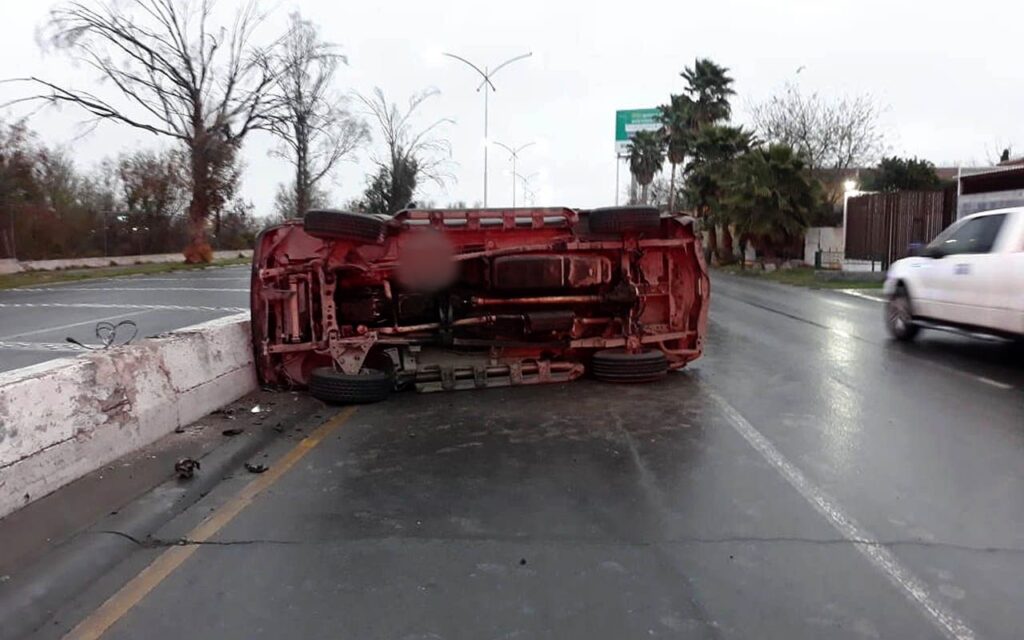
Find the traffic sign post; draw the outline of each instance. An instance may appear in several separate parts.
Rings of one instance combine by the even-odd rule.
[[[652,131],[662,128],[659,108],[643,108],[640,109],[616,110],[615,139],[616,169],[615,204],[619,204],[619,171],[621,160],[628,153],[627,149],[630,139],[639,131]]]
[[[648,131],[660,129],[662,125],[660,119],[660,110],[656,108],[621,110],[616,111],[615,146],[617,155],[621,156],[626,154],[628,142],[637,131]]]

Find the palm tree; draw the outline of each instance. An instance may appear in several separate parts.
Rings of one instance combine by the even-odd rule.
[[[628,143],[627,150],[630,170],[637,183],[641,185],[641,198],[643,203],[647,203],[648,187],[653,180],[654,176],[662,167],[665,158],[664,141],[659,131],[638,131]]]
[[[742,245],[752,238],[771,254],[775,243],[787,244],[805,230],[812,214],[821,204],[821,185],[809,175],[804,162],[791,146],[780,144],[750,150],[735,161],[731,177],[727,180],[724,206],[740,235]]]
[[[732,260],[732,240],[727,217],[721,202],[725,191],[725,184],[732,172],[732,166],[736,158],[749,150],[753,143],[753,135],[741,127],[711,125],[700,128],[693,141],[691,160],[686,166],[686,180],[685,187],[688,201],[696,210],[697,215],[706,221],[708,236],[708,245],[716,257],[721,258],[719,252],[717,226],[722,225],[726,263]]]
[[[676,166],[684,162],[691,149],[695,127],[694,116],[695,105],[692,99],[687,95],[670,95],[670,104],[659,106],[661,124],[667,150],[667,155],[671,167],[668,207],[671,212],[676,208],[675,186]]]
[[[733,79],[727,75],[728,69],[719,65],[708,59],[697,58],[693,67],[686,67],[680,74],[687,82],[687,92],[695,103],[695,119],[698,127],[726,120],[731,116],[730,97],[736,93],[731,87]]]
[[[699,138],[701,129],[714,126],[729,119],[731,112],[730,97],[736,93],[731,87],[733,80],[728,74],[728,69],[717,64],[706,58],[696,58],[692,67],[685,68],[680,74],[688,84],[685,90],[690,102],[689,115],[692,138]],[[708,244],[714,255],[719,258],[716,224],[714,220],[708,220]],[[723,237],[726,241],[727,251],[731,260],[732,237],[727,224],[723,230]],[[705,205],[703,215],[713,210]]]

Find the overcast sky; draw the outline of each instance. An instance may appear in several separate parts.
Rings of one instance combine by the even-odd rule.
[[[483,200],[483,104],[471,69],[437,55],[440,51],[456,52],[483,67],[531,50],[533,57],[506,67],[493,79],[499,91],[491,96],[490,137],[514,147],[535,140],[541,144],[523,152],[519,172],[531,176],[537,204],[588,206],[610,204],[615,196],[614,110],[659,105],[684,85],[678,73],[700,55],[729,67],[736,82],[736,121],[745,121],[747,104],[767,98],[790,82],[825,95],[871,93],[885,108],[883,127],[889,152],[926,158],[940,165],[985,163],[1009,143],[1024,153],[1024,66],[1020,65],[1024,6],[1019,0],[959,2],[806,0],[688,2],[662,1],[597,3],[592,1],[518,0],[502,3],[475,0],[358,2],[331,0],[279,1],[261,34],[268,37],[282,30],[288,12],[296,9],[319,25],[325,38],[341,45],[350,62],[338,75],[339,90],[368,92],[379,85],[390,99],[403,102],[414,92],[433,86],[442,93],[422,108],[422,123],[448,116],[456,121],[444,131],[452,144],[452,179],[445,189],[425,188],[418,198],[438,203]],[[34,34],[54,3],[0,0],[0,79],[32,74],[81,87],[90,87],[89,71],[72,67],[60,53],[41,53]],[[80,168],[88,168],[103,157],[142,146],[165,144],[161,139],[109,123],[78,140],[83,114],[68,107],[35,115],[31,124],[48,143],[69,146]],[[273,142],[259,132],[246,140],[243,193],[262,215],[269,212],[277,183],[289,180],[287,164],[267,155]],[[330,189],[337,204],[363,191],[370,148],[341,169]],[[512,185],[506,153],[493,148],[490,158],[490,206],[510,205]],[[0,103],[17,96],[14,86],[0,84]]]

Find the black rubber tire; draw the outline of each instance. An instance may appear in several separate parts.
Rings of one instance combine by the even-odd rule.
[[[639,353],[629,353],[624,348],[602,350],[594,354],[591,364],[591,371],[595,378],[603,381],[621,383],[652,382],[663,378],[667,375],[669,368],[668,360],[663,352],[655,350],[645,350]]]
[[[304,217],[303,227],[306,233],[317,238],[332,240],[347,240],[360,242],[368,244],[374,244],[382,242],[388,226],[381,218],[368,214],[363,214],[332,210],[310,210]]]
[[[388,397],[393,387],[392,376],[382,371],[364,368],[360,373],[353,375],[340,372],[331,367],[318,367],[311,372],[309,386],[310,393],[316,398],[330,404],[363,404],[383,401]]]
[[[909,342],[915,339],[920,330],[920,326],[912,322],[913,310],[910,298],[905,288],[899,287],[886,304],[885,311],[885,323],[890,336],[897,341]]]
[[[653,232],[660,230],[660,211],[655,207],[609,207],[590,210],[587,216],[590,232],[598,234],[609,234]]]

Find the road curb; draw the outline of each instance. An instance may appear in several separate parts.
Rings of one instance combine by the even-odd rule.
[[[223,480],[243,467],[243,463],[274,440],[279,434],[272,425],[279,421],[276,416],[274,423],[247,428],[244,434],[227,440],[200,459],[201,468],[192,481],[168,480],[130,503],[116,513],[103,518],[56,549],[22,572],[0,583],[0,618],[4,623],[0,628],[0,640],[12,640],[30,635],[57,612],[60,607],[139,548],[139,544],[165,524],[200,500]],[[290,421],[301,422],[322,409],[318,403],[309,403],[303,410],[289,417]]]

